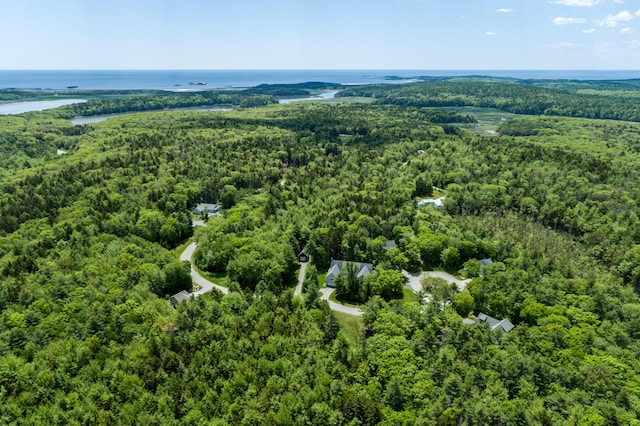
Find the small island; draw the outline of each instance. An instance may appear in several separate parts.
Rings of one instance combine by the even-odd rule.
[[[202,81],[194,81],[189,83],[191,85],[206,85],[209,83]]]

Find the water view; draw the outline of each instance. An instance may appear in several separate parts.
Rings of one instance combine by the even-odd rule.
[[[6,115],[19,114],[34,111],[41,111],[78,103],[83,103],[87,100],[77,99],[60,99],[62,100],[40,101],[18,102],[7,103],[5,104],[0,104],[0,115]]]

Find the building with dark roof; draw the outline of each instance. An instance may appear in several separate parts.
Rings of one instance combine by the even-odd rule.
[[[170,297],[169,304],[175,308],[183,301],[187,300],[190,298],[191,294],[185,290],[182,291]]]
[[[310,259],[310,257],[306,251],[306,248],[302,248],[304,249],[298,254],[298,261],[301,263],[305,263],[309,261]]]
[[[325,280],[325,286],[335,288],[335,280],[339,273],[349,264],[354,264],[356,268],[356,275],[361,281],[373,271],[373,264],[369,263],[354,262],[348,261],[336,260],[332,260],[330,267]]]
[[[499,320],[481,312],[477,317],[476,323],[488,323],[491,329],[492,330],[499,329],[505,332],[509,332],[511,330],[515,327],[510,321],[509,319],[505,319]]]
[[[199,203],[192,211],[193,215],[198,215],[202,214],[205,210],[208,211],[208,214],[211,215],[215,214],[219,212],[221,208],[221,206],[217,204],[203,203]]]

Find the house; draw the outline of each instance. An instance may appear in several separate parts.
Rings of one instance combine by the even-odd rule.
[[[496,319],[483,313],[480,313],[477,318],[476,323],[488,323],[491,329],[492,330],[499,329],[507,333],[515,327],[507,318],[500,320]]]
[[[305,263],[309,261],[310,257],[306,252],[306,246],[298,255],[298,261],[301,263]]]
[[[393,248],[397,248],[397,244],[395,240],[387,240],[387,241],[385,244],[384,248],[388,250],[389,249]]]
[[[490,265],[493,263],[492,260],[493,259],[487,258],[480,260],[479,272],[479,276],[482,277],[484,276],[484,271],[485,267]]]
[[[200,203],[191,211],[195,215],[200,215],[206,210],[207,210],[209,215],[211,215],[215,214],[219,212],[221,208],[221,206],[217,204],[201,203]]]
[[[444,201],[444,197],[439,197],[441,198],[427,198],[420,200],[416,203],[416,207],[418,208],[425,205],[431,204],[437,207],[438,207],[442,206]]]
[[[332,260],[329,270],[327,273],[325,281],[325,286],[335,288],[335,280],[338,275],[346,266],[350,264],[354,264],[356,268],[356,273],[358,278],[363,281],[366,276],[370,275],[373,270],[373,264],[369,263],[354,262],[348,261],[336,260]]]
[[[183,301],[187,300],[190,298],[191,294],[185,290],[182,291],[170,297],[169,304],[175,308]]]

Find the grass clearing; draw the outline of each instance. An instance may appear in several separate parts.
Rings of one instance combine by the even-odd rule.
[[[217,274],[208,272],[202,270],[192,263],[192,267],[197,272],[204,278],[218,285],[228,288],[231,282],[227,274]]]
[[[411,290],[407,289],[403,289],[403,295],[402,302],[405,303],[416,302],[419,300],[418,299],[415,293]]]
[[[342,330],[350,343],[354,344],[359,342],[363,335],[364,331],[364,325],[362,317],[354,316],[339,312],[333,311],[333,314],[340,324]]]
[[[329,299],[330,301],[341,304],[345,306],[350,307],[362,309],[364,306],[364,304],[354,304],[349,302],[338,300],[336,297],[335,292],[334,292],[330,295]]]
[[[463,114],[470,114],[474,116],[478,119],[478,123],[460,124],[461,127],[479,136],[489,136],[496,135],[497,130],[502,121],[514,118],[523,117],[527,117],[524,115],[514,114],[493,108],[471,107],[441,107],[436,109],[449,112],[455,112]]]

